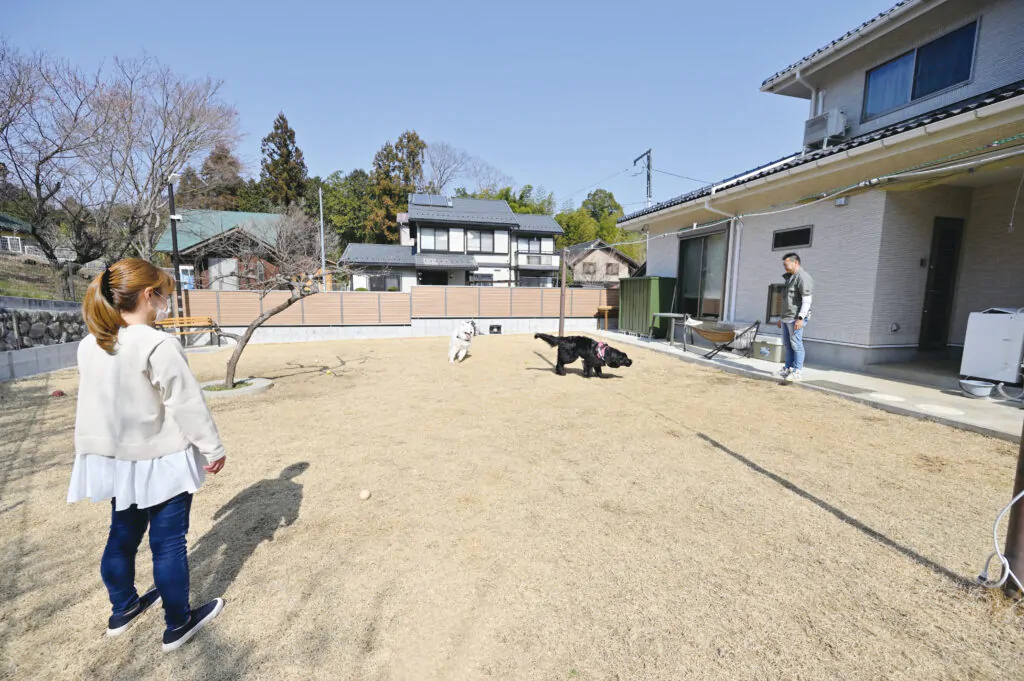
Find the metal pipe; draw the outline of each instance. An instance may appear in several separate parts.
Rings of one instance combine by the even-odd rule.
[[[815,109],[817,94],[817,88],[813,86],[802,78],[801,73],[798,69],[795,74],[795,81],[803,85],[810,90],[811,94],[809,114],[808,118],[813,118],[816,112]]]
[[[180,266],[180,256],[178,247],[177,230],[177,221],[180,216],[176,216],[173,185],[174,181],[178,178],[177,174],[173,174],[169,176],[167,184],[172,244],[172,264],[174,271],[174,277],[176,293],[176,310],[178,319],[183,317],[183,299],[181,283]],[[181,345],[185,346],[185,335],[179,335],[178,339]],[[179,326],[178,332],[183,331]]]
[[[325,246],[324,225],[323,210],[322,187],[318,187],[320,222],[320,237],[321,259],[321,271],[323,286],[323,290],[327,291],[327,282],[326,277],[327,275],[325,253]]]
[[[567,249],[563,247],[561,254],[561,279],[559,327],[559,337],[564,337],[565,310],[566,290],[567,267],[566,262]]]
[[[736,302],[738,290],[738,282],[740,267],[741,243],[742,239],[743,223],[741,219],[736,219],[734,223],[735,236],[734,255],[732,264],[733,270],[732,274],[733,282],[732,290],[730,296],[730,307],[732,318],[735,321],[736,307]]]
[[[978,167],[1018,156],[1024,154],[1024,147],[1018,147],[1006,153],[992,157],[978,157],[972,160],[948,166],[925,170],[903,172],[866,181],[862,184],[866,186],[872,186],[883,182],[887,183],[909,178],[927,177],[964,169],[971,170]]]
[[[704,208],[708,211],[722,216],[727,217],[732,219],[736,217],[734,214],[728,213],[714,207],[710,203],[710,198],[706,198],[704,202]],[[712,196],[713,198],[713,191]]]

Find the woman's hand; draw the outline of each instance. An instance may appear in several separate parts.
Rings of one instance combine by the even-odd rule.
[[[221,458],[208,465],[204,466],[204,470],[212,474],[216,474],[220,472],[223,468],[226,462],[226,456]]]

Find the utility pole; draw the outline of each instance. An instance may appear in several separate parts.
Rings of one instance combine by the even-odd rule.
[[[648,149],[648,150],[636,158],[633,163],[634,167],[642,159],[646,158],[646,178],[647,182],[646,193],[646,207],[650,208],[652,204],[652,174],[653,170],[652,165],[652,149]]]
[[[323,209],[322,186],[318,188],[320,219],[320,236],[321,258],[321,272],[324,292],[327,288],[326,271],[325,246],[324,227]]]
[[[173,185],[181,176],[177,173],[173,173],[168,176],[167,184],[172,242],[172,262],[176,292],[176,316],[180,319],[183,315],[183,301],[180,271],[180,258],[177,235],[177,223],[181,218],[176,214]],[[185,346],[185,335],[178,335],[179,342]],[[183,330],[179,328],[179,332]]]
[[[567,266],[566,260],[567,249],[563,248],[561,252],[561,270],[560,293],[559,337],[564,337],[565,310],[566,292]]]
[[[1010,511],[1004,555],[1008,562],[1009,568],[1019,579],[1024,578],[1024,518],[1021,511],[1024,500],[1012,506]],[[1024,430],[1022,436],[1016,469],[1014,486],[1011,499],[1016,498],[1024,489]],[[1012,580],[1007,580],[1004,586],[1004,592],[1009,596],[1015,596],[1016,586]]]

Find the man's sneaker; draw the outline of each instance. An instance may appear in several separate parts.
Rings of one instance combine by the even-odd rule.
[[[786,376],[785,380],[788,382],[797,382],[802,380],[802,372],[799,370],[793,370]]]
[[[164,631],[162,648],[165,653],[175,650],[183,645],[189,640],[202,628],[219,614],[223,608],[225,603],[224,599],[218,598],[192,610],[189,622],[176,629]]]
[[[122,615],[114,615],[109,618],[108,623],[107,636],[114,637],[121,635],[128,627],[132,621],[152,606],[160,603],[161,599],[159,592],[154,588],[139,597],[139,600],[134,610]]]
[[[789,376],[792,371],[790,368],[785,367],[775,373],[775,377],[781,379],[785,379]]]

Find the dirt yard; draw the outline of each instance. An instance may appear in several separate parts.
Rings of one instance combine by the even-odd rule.
[[[243,358],[240,374],[273,377],[276,387],[257,397],[210,401],[229,452],[229,463],[195,497],[190,535],[193,603],[224,595],[228,606],[216,622],[178,653],[161,654],[162,614],[150,613],[118,640],[103,636],[109,608],[98,570],[109,511],[108,504],[64,503],[73,455],[75,372],[0,386],[0,678],[23,679],[554,679],[1009,679],[1024,675],[1024,616],[998,598],[962,584],[976,575],[990,546],[991,522],[1009,496],[1016,446],[928,423],[903,418],[804,389],[742,379],[626,347],[635,364],[598,380],[552,373],[553,350],[530,337],[478,337],[464,365],[448,366],[445,339],[252,346]],[[227,359],[224,352],[190,357],[200,378],[217,379]],[[151,586],[148,547],[139,553],[138,586]],[[58,387],[71,396],[49,398]]]

